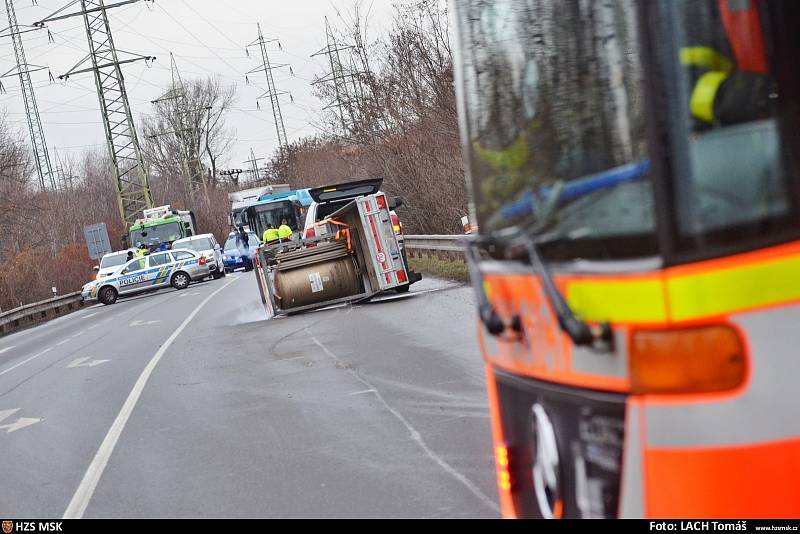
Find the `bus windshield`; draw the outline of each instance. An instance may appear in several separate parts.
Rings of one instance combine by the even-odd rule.
[[[131,232],[131,246],[137,246],[142,243],[149,247],[157,246],[163,243],[170,243],[183,237],[180,224],[175,222],[150,227],[142,228]]]
[[[465,0],[458,11],[459,35],[463,42],[459,68],[464,87],[460,95],[465,110],[466,148],[469,159],[472,191],[481,231],[489,234],[513,228],[548,233],[548,242],[560,244],[558,257],[602,259],[656,255],[654,205],[646,140],[641,61],[635,0],[618,0],[611,2],[585,2],[580,0],[515,2],[500,0]],[[545,258],[552,258],[556,247],[544,247]]]
[[[290,201],[278,201],[260,205],[252,206],[247,209],[247,219],[251,228],[257,235],[261,235],[268,228],[278,228],[284,221],[293,231],[297,231],[300,227],[300,220],[293,203]]]

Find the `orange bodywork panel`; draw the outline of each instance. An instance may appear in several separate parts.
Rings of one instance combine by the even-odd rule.
[[[780,442],[752,444],[714,448],[670,449],[646,449],[644,455],[644,470],[647,516],[652,517],[718,518],[723,517],[762,518],[797,518],[800,514],[800,492],[797,487],[800,476],[800,439]]]

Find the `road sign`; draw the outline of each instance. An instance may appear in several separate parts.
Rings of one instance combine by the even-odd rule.
[[[113,252],[105,223],[98,223],[100,224],[89,225],[84,228],[85,237],[89,253],[90,259],[98,259],[107,254]]]

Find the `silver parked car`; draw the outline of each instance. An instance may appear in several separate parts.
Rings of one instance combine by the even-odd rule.
[[[175,249],[190,249],[204,256],[207,264],[209,265],[210,272],[214,279],[218,279],[224,277],[226,273],[223,258],[222,249],[212,234],[202,234],[177,240],[171,245]]]
[[[186,289],[192,281],[202,280],[210,276],[209,266],[203,255],[189,249],[178,249],[170,251],[157,252],[144,257],[139,257],[126,263],[106,278],[96,280],[83,286],[82,293],[83,301],[99,301],[107,305],[114,304],[120,296],[134,294],[170,286],[178,290]]]

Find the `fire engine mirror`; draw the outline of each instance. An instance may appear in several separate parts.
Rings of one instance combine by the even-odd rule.
[[[99,266],[94,266],[93,269],[95,271],[99,271]]]
[[[389,208],[392,210],[396,209],[404,205],[404,201],[402,197],[394,197],[389,200]]]

